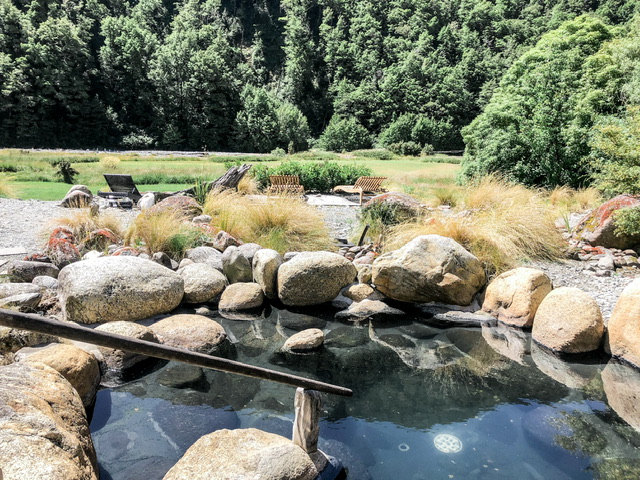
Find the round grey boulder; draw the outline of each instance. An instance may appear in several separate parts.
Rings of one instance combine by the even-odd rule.
[[[205,263],[192,263],[180,269],[179,273],[184,281],[184,292],[185,290],[184,301],[187,303],[201,303],[210,301],[222,293],[228,283],[226,277],[219,271],[209,264]]]
[[[253,278],[251,262],[249,260],[237,246],[229,246],[222,255],[223,272],[227,278],[230,284],[251,282]]]
[[[88,324],[118,320],[131,321],[142,319],[161,313],[169,312],[179,305],[184,294],[184,281],[178,274],[152,261],[130,256],[118,256],[116,257],[105,257],[73,263],[62,269],[58,278],[60,302],[65,320]]]
[[[125,350],[115,349],[107,347],[97,347],[101,355],[100,362],[104,370],[112,370],[117,371],[126,370],[132,367],[138,363],[145,360],[150,357]],[[133,322],[123,321],[115,321],[98,326],[95,330],[124,336],[155,343],[159,343],[159,340],[153,331],[148,327]]]
[[[324,341],[324,334],[322,330],[318,329],[307,329],[293,335],[286,340],[283,346],[283,350],[288,351],[307,351],[315,349],[321,346]]]
[[[50,263],[31,261],[13,261],[7,270],[7,273],[12,277],[22,282],[32,282],[35,277],[42,276],[46,276],[54,278],[57,278],[59,273],[59,268]]]
[[[303,252],[281,265],[278,271],[278,295],[283,304],[290,306],[307,306],[316,305],[331,301],[340,293],[341,289],[353,282],[357,274],[356,268],[351,262],[340,255],[328,252]]]

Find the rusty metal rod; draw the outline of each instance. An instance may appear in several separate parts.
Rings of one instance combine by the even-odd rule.
[[[264,368],[248,365],[243,363],[155,343],[106,332],[97,331],[74,323],[60,321],[32,314],[28,314],[0,308],[0,324],[7,327],[33,331],[111,348],[129,351],[147,356],[177,361],[211,369],[272,381],[296,387],[300,387],[332,394],[352,397],[353,393],[351,389]]]

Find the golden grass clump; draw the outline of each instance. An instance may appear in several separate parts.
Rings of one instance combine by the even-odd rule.
[[[100,164],[103,169],[110,170],[116,170],[120,163],[120,158],[116,156],[105,156],[100,159]]]
[[[238,193],[248,195],[254,195],[258,194],[260,190],[257,182],[255,178],[249,175],[245,175],[240,181],[237,187]]]
[[[68,216],[53,219],[48,222],[48,231],[54,228],[61,226],[65,227],[72,231],[76,239],[82,243],[88,239],[91,233],[100,230],[108,230],[114,234],[117,239],[121,239],[124,233],[124,229],[120,219],[110,212],[105,212],[97,214],[92,214],[90,209],[82,209]]]
[[[0,198],[12,198],[16,196],[16,189],[8,183],[12,180],[10,176],[0,175]]]
[[[386,251],[400,247],[419,235],[436,234],[453,238],[482,261],[488,274],[499,273],[514,267],[522,260],[534,258],[543,259],[553,259],[561,256],[564,242],[554,223],[554,215],[539,192],[495,178],[487,178],[478,185],[467,190],[463,203],[468,209],[455,213],[439,213],[391,228],[385,246]]]
[[[560,186],[549,192],[548,198],[550,205],[557,209],[560,214],[570,212],[582,212],[586,210],[595,208],[601,204],[604,200],[599,191],[594,188],[588,188],[575,190],[565,186]]]
[[[270,248],[282,253],[289,251],[302,251],[331,250],[332,243],[321,213],[297,198],[286,197],[269,199],[265,202],[254,201],[231,190],[210,192],[203,208],[204,213],[212,217],[212,225],[246,242],[256,243],[266,248]]]
[[[141,212],[129,226],[124,235],[124,240],[127,245],[136,246],[144,249],[150,254],[162,252],[177,260],[183,258],[185,251],[195,245],[198,238],[203,233],[194,223],[186,222],[180,213],[172,211],[155,212],[147,210]]]

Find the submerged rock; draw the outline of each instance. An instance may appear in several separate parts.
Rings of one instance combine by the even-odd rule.
[[[315,349],[321,346],[324,341],[324,333],[319,329],[307,329],[293,335],[286,340],[282,348],[286,351],[307,351]]]

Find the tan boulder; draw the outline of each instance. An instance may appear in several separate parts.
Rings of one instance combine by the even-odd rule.
[[[470,304],[475,294],[485,285],[486,277],[481,262],[451,238],[435,235],[424,235],[416,238],[400,249],[382,255],[374,261],[372,269],[372,282],[380,292],[392,299],[408,302],[440,302],[449,304],[464,305]]]
[[[604,325],[599,306],[592,297],[578,288],[568,287],[560,287],[550,292],[543,300],[538,308],[533,325],[532,338],[540,344],[556,352],[565,353],[581,353],[596,350],[602,342],[604,331]]]
[[[343,296],[347,297],[355,302],[359,302],[366,299],[375,293],[375,291],[370,285],[366,284],[359,283],[350,286],[346,288],[341,292]]]
[[[266,297],[270,299],[277,299],[277,273],[279,268],[282,264],[283,260],[281,256],[277,251],[269,249],[262,249],[257,251],[253,257],[252,263],[253,277],[254,282],[260,285]]]
[[[85,407],[91,404],[95,396],[101,377],[98,362],[94,356],[73,345],[55,343],[43,347],[33,348],[25,348],[18,351],[15,356],[16,360],[30,363],[39,362],[49,366],[59,373],[73,386],[80,396]]]
[[[184,279],[184,301],[187,303],[201,303],[210,301],[222,293],[228,283],[226,278],[223,273],[207,263],[193,263],[182,268],[178,273]]]
[[[101,355],[100,360],[104,369],[111,370],[125,370],[148,358],[147,356],[125,350],[115,349],[107,347],[97,347]],[[159,344],[159,340],[155,333],[148,327],[131,322],[125,321],[116,321],[100,325],[94,330],[121,335],[135,339],[147,341]]]
[[[247,310],[260,307],[264,302],[264,294],[262,288],[256,283],[233,283],[226,288],[222,294],[218,306],[220,310],[234,311]]]
[[[322,330],[315,328],[313,329],[307,329],[293,335],[286,340],[283,346],[283,350],[294,351],[304,351],[316,349],[322,345],[324,341],[324,334]]]
[[[0,368],[0,464],[4,480],[97,480],[97,462],[84,407],[78,393],[65,378],[53,369],[41,363],[16,363]]]
[[[200,438],[165,476],[163,480],[255,480],[311,480],[316,478],[319,473],[309,455],[289,440],[281,436],[251,428],[247,429],[232,430],[222,429]]]
[[[526,267],[520,267],[504,273],[495,278],[487,287],[483,304],[482,310],[494,316],[506,324],[519,327],[531,327],[538,308],[543,299],[553,288],[551,280],[543,271]]]
[[[305,306],[318,305],[333,300],[339,293],[342,288],[352,283],[356,277],[357,271],[355,267],[351,262],[340,255],[328,252],[302,252],[280,266],[278,273],[278,295],[281,301],[287,306]]]
[[[150,327],[163,344],[202,353],[209,354],[227,339],[226,333],[223,327],[215,321],[202,315],[184,314],[170,316],[159,321],[150,326]]]
[[[608,329],[608,346],[611,353],[614,357],[619,357],[640,368],[640,279],[635,279],[622,292],[613,310],[607,325]]]

